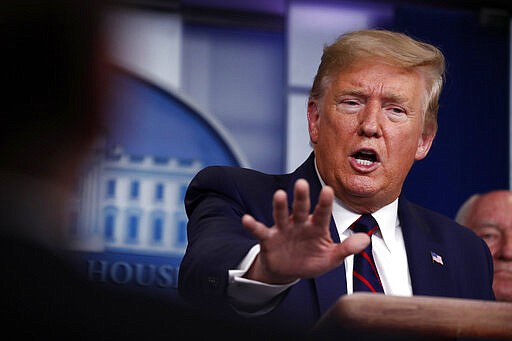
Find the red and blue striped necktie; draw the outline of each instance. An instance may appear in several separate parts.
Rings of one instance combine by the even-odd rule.
[[[376,267],[372,253],[372,242],[360,253],[354,255],[353,276],[353,292],[362,291],[380,293],[384,293],[381,281]],[[349,227],[355,232],[360,232],[367,233],[371,237],[374,232],[379,228],[378,224],[371,214],[364,214]]]

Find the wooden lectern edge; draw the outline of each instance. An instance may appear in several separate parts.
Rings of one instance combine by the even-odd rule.
[[[314,327],[314,331],[341,329],[362,330],[372,332],[384,332],[405,335],[429,335],[442,338],[471,337],[506,339],[512,340],[512,303],[490,301],[424,296],[416,296],[408,297],[366,293],[357,293],[342,296],[337,301],[322,317]]]

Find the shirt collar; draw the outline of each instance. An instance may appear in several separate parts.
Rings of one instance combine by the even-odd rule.
[[[395,234],[396,228],[399,224],[398,219],[398,197],[394,201],[387,205],[372,213],[372,215],[379,225],[380,234],[376,233],[377,236],[381,236],[385,244],[389,251],[393,250],[395,246]],[[339,235],[350,235],[349,228],[351,224],[361,216],[361,214],[350,210],[341,200],[335,197],[332,212],[333,217],[336,224]],[[316,164],[316,158],[315,160],[315,170],[322,186],[322,188],[325,184],[318,171]]]

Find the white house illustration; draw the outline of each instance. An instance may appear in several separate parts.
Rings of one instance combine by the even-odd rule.
[[[183,201],[186,189],[191,179],[201,168],[201,162],[144,155],[130,155],[124,152],[122,148],[118,147],[111,150],[98,150],[87,166],[77,191],[77,197],[72,210],[69,234],[70,248],[74,250],[100,252],[108,251],[139,254],[182,255],[187,245],[186,234],[187,219],[184,208]]]

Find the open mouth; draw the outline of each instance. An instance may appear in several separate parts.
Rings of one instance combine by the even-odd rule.
[[[375,152],[368,150],[362,150],[353,154],[352,156],[358,164],[365,166],[369,166],[373,164],[374,163],[379,161],[378,156]]]

